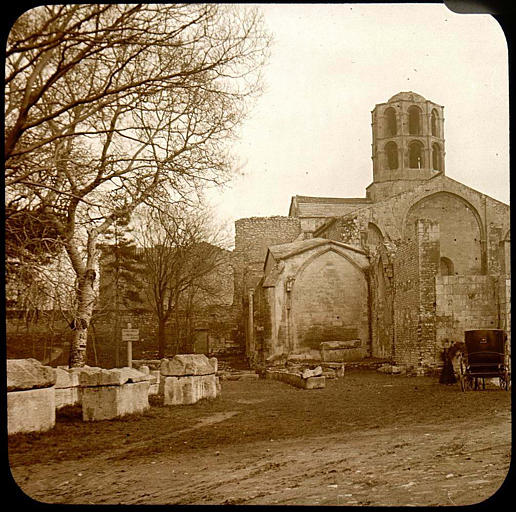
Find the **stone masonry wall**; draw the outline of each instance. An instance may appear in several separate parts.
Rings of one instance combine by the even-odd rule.
[[[435,318],[436,301],[435,292],[435,276],[439,273],[440,255],[440,231],[438,222],[421,219],[417,222],[418,248],[419,286],[419,311],[418,334],[419,354],[418,367],[433,366],[437,364],[435,347],[436,341]]]
[[[472,329],[506,328],[499,321],[499,311],[497,293],[496,278],[491,276],[436,276],[436,336],[438,344],[437,350],[441,349],[444,339],[448,339],[454,342],[464,342],[464,331]]]
[[[509,343],[510,347],[511,329],[511,281],[510,277],[502,276],[499,281],[498,291],[500,312],[500,328],[505,329],[508,335]]]
[[[395,289],[394,300],[394,328],[395,334],[393,355],[396,361],[414,365],[418,362],[416,357],[417,341],[417,333],[419,314],[417,307],[419,298],[418,261],[417,242],[414,240],[400,244],[393,262],[394,285]]]
[[[435,276],[439,269],[439,226],[437,222],[421,219],[414,224],[415,236],[401,244],[394,261],[395,297],[394,296],[395,344],[394,355],[396,362],[422,369],[428,366],[434,366],[440,362],[436,359],[435,302]]]
[[[270,246],[294,241],[301,234],[301,219],[290,217],[275,216],[262,218],[255,217],[239,219],[235,223],[235,247],[233,255],[233,266],[235,274],[234,280],[235,284],[234,301],[235,305],[241,304],[246,295],[249,288],[255,288],[263,274],[263,267],[268,247]]]

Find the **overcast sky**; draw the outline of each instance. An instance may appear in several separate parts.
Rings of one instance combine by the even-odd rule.
[[[365,187],[372,182],[371,140],[371,109],[400,91],[413,91],[444,107],[444,123],[446,175],[501,201],[509,202],[509,124],[507,47],[503,31],[493,17],[483,14],[466,15],[454,13],[442,5],[393,4],[389,5],[333,4],[259,4],[274,40],[270,62],[264,72],[266,89],[240,131],[240,139],[233,149],[243,165],[242,173],[225,191],[211,194],[211,200],[218,217],[231,223],[240,217],[287,215],[291,197],[297,195],[340,197],[365,197]]]

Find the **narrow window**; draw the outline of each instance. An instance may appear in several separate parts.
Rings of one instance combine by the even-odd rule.
[[[397,128],[396,113],[394,108],[390,107],[385,110],[386,124],[386,136],[395,136],[397,133]]]
[[[420,169],[424,167],[423,154],[423,146],[421,142],[417,141],[412,141],[409,146],[409,167],[415,169]]]
[[[435,142],[432,146],[432,163],[433,169],[438,171],[442,171],[442,163],[440,146],[436,143]]]
[[[412,106],[408,108],[409,122],[409,134],[416,135],[420,135],[420,110],[417,106]]]
[[[433,109],[431,113],[431,131],[432,135],[437,137],[439,136],[438,125],[438,117],[437,113],[435,109]]]
[[[398,149],[395,143],[391,141],[385,145],[385,150],[387,157],[387,164],[389,169],[393,170],[398,168]]]

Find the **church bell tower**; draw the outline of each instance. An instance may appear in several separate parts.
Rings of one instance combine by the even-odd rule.
[[[372,144],[373,182],[367,189],[367,195],[373,200],[380,200],[412,188],[417,182],[421,182],[445,171],[444,120],[444,107],[436,104],[413,92],[400,92],[389,99],[387,103],[377,104],[372,112]]]

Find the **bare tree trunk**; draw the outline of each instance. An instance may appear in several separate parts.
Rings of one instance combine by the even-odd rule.
[[[166,343],[165,328],[166,321],[163,319],[159,319],[158,326],[158,359],[160,359],[164,358],[165,354],[165,347]]]
[[[79,278],[77,296],[78,294],[78,304],[77,313],[72,325],[73,333],[70,350],[69,368],[82,367],[86,364],[86,355],[88,328],[92,317],[95,299],[94,284],[96,277],[96,272],[90,268]]]

